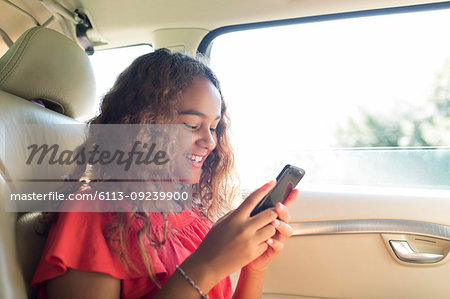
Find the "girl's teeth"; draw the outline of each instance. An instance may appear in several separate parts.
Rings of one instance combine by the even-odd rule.
[[[194,162],[198,162],[202,161],[203,157],[199,156],[190,155],[186,155],[187,158]]]

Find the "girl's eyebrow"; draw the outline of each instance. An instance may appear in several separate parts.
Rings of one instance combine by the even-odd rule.
[[[190,110],[187,110],[179,112],[179,114],[187,114],[199,116],[203,118],[207,117],[206,116],[205,114],[197,110],[192,109],[188,109]],[[214,119],[216,120],[221,118],[221,115],[219,115]]]

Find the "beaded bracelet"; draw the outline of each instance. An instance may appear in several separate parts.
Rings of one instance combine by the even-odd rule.
[[[201,299],[208,299],[208,295],[205,295],[203,292],[195,283],[178,265],[176,265],[176,268],[183,276],[196,290],[200,295],[201,297]]]

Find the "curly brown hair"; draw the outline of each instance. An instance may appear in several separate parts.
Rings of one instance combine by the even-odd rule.
[[[212,221],[216,220],[232,207],[232,201],[238,196],[239,188],[237,177],[234,171],[234,158],[228,135],[229,125],[229,118],[218,79],[204,61],[202,57],[193,58],[186,54],[178,53],[172,53],[166,49],[159,49],[154,52],[146,54],[138,58],[126,69],[119,76],[111,90],[105,95],[100,108],[100,114],[88,122],[88,124],[164,124],[173,123],[177,116],[177,104],[182,93],[193,84],[194,79],[200,77],[210,80],[220,93],[221,99],[221,118],[216,129],[217,137],[217,145],[204,162],[199,182],[193,186],[197,202],[196,208]],[[163,213],[165,223],[163,240],[153,240],[150,234],[151,222],[147,212],[133,212],[131,213],[116,213],[104,232],[110,246],[120,257],[127,268],[137,269],[131,261],[127,244],[130,219],[139,218],[143,224],[137,234],[142,261],[150,278],[159,286],[158,282],[155,277],[148,250],[144,245],[147,239],[153,247],[163,244],[167,238],[168,230],[166,214]],[[80,188],[83,183],[82,178],[86,178],[86,165],[79,165],[66,179],[77,182],[72,188],[71,192]],[[89,136],[80,147],[93,145],[96,136]]]

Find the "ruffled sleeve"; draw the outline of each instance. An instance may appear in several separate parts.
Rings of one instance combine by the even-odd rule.
[[[53,224],[48,236],[47,242],[32,281],[32,287],[38,290],[38,298],[45,298],[46,294],[43,282],[61,275],[65,273],[68,268],[85,271],[90,271],[104,273],[121,280],[133,280],[145,277],[145,272],[138,272],[130,268],[127,270],[119,256],[110,248],[108,241],[104,234],[104,230],[109,223],[114,214],[110,213],[67,212],[58,214],[57,222]],[[151,250],[149,252],[155,273],[168,273],[156,253]],[[134,254],[132,261],[138,266],[137,271],[145,271],[141,263],[138,262],[136,254]],[[134,248],[130,248],[130,252],[136,252]],[[152,287],[147,284],[147,289]]]

